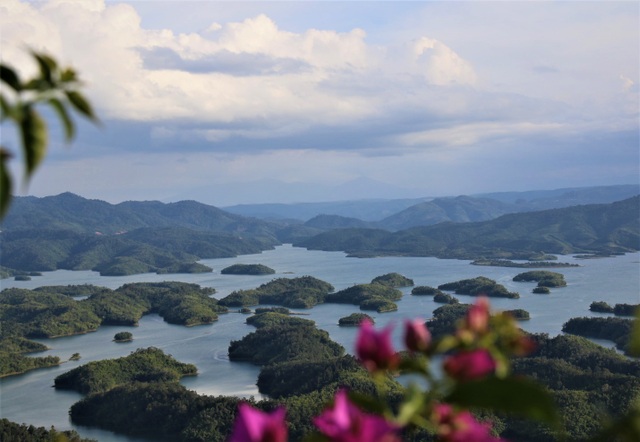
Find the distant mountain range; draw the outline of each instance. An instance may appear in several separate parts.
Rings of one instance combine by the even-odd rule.
[[[492,198],[463,196],[422,201],[397,200],[361,201],[352,203],[355,212],[386,215],[376,222],[335,214],[317,214],[307,220],[285,219],[267,220],[244,216],[194,201],[171,203],[130,201],[117,204],[88,199],[69,193],[44,198],[15,197],[9,215],[3,220],[0,238],[2,266],[15,270],[92,269],[108,274],[137,273],[151,271],[164,272],[207,271],[194,265],[200,259],[255,253],[283,243],[323,250],[341,250],[360,256],[387,254],[463,258],[528,256],[534,253],[616,253],[638,250],[639,224],[638,185],[497,194]],[[276,207],[277,213],[290,215],[300,208],[309,214],[318,209],[348,212],[349,202]],[[535,207],[553,207],[604,199],[607,204],[576,205],[559,209],[533,211]],[[636,197],[613,203],[609,201],[630,194]]]

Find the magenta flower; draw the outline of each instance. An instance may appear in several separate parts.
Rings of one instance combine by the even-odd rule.
[[[466,317],[466,325],[469,330],[475,333],[485,333],[488,329],[490,312],[489,314],[489,302],[487,297],[482,296],[477,299],[475,303],[468,311]]]
[[[282,406],[270,413],[259,410],[246,403],[239,403],[239,412],[235,421],[233,431],[228,442],[286,442],[288,438],[288,429],[285,420],[286,411]]]
[[[412,321],[405,321],[405,346],[411,351],[418,352],[427,350],[431,341],[431,335],[423,319],[415,319]]]
[[[336,393],[334,401],[333,408],[326,409],[322,414],[314,419],[314,423],[319,430],[333,442],[401,442],[398,433],[398,427],[386,421],[383,417],[363,412],[355,405],[349,401],[346,391],[341,390]]]
[[[481,423],[476,420],[470,412],[466,411],[455,412],[450,404],[439,404],[434,407],[433,418],[436,424],[438,439],[444,442],[501,442],[505,440],[494,437],[491,433],[491,426],[487,423]]]
[[[361,322],[356,344],[356,354],[364,366],[371,372],[387,369],[396,369],[399,363],[399,358],[392,346],[391,339],[391,327],[387,327],[380,332],[376,332],[371,321],[366,319]]]
[[[477,349],[469,351],[460,351],[449,356],[447,356],[443,364],[443,368],[448,375],[453,378],[460,381],[465,381],[477,379],[484,377],[495,372],[496,367],[496,363],[487,349]]]

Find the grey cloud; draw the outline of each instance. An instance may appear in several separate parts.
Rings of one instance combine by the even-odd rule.
[[[223,73],[238,76],[261,75],[271,75],[289,73],[303,72],[309,70],[309,65],[302,61],[290,58],[275,58],[262,54],[235,53],[225,50],[194,60],[183,59],[179,54],[168,48],[158,48],[152,49],[138,48],[139,53],[142,57],[145,69],[153,70],[168,69],[186,71],[194,73]]]

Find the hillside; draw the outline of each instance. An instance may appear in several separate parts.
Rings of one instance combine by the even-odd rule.
[[[504,215],[494,220],[472,223],[455,223],[447,222],[432,226],[411,228],[393,233],[378,230],[356,229],[343,229],[326,232],[293,244],[311,249],[342,251],[359,256],[386,255],[434,256],[444,258],[474,259],[480,257],[511,258],[525,258],[540,251],[557,254],[584,253],[617,253],[640,250],[640,197],[636,197],[610,204],[588,205],[519,214]]]

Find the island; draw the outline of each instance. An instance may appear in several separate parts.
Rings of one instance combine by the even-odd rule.
[[[120,343],[133,341],[133,337],[132,333],[128,332],[119,332],[114,335],[114,341]]]
[[[369,320],[373,324],[375,323],[374,319],[370,316],[366,314],[362,313],[353,313],[345,317],[340,318],[338,322],[338,326],[359,326],[364,319]]]
[[[513,281],[520,282],[538,281],[538,287],[546,287],[550,288],[559,287],[563,287],[567,285],[563,275],[559,273],[555,272],[540,270],[542,271],[531,271],[518,274],[513,279]]]
[[[453,296],[449,294],[445,293],[439,293],[434,296],[434,302],[444,304],[455,304],[459,303],[459,300]]]
[[[398,288],[405,287],[409,287],[414,285],[414,281],[398,273],[388,273],[374,278],[371,282],[373,284],[380,284],[391,287]]]
[[[221,274],[238,275],[260,275],[275,274],[275,270],[267,266],[260,264],[235,264],[221,270]]]
[[[442,294],[444,293],[440,290],[436,288],[428,286],[416,286],[418,287],[414,287],[411,291],[411,295],[424,296],[434,296],[438,294]]]
[[[553,262],[537,260],[533,260],[526,262],[515,262],[510,260],[500,259],[483,259],[485,258],[475,260],[470,263],[471,265],[482,266],[508,267],[515,268],[552,268],[575,267],[579,267],[579,264],[574,264],[562,262]],[[554,260],[555,256],[553,256]]]
[[[328,294],[325,299],[325,303],[335,303],[359,305],[362,310],[374,310],[381,313],[395,310],[398,306],[392,301],[399,301],[402,297],[402,292],[395,288],[375,283],[377,284],[358,284],[334,293]]]
[[[476,296],[498,297],[516,299],[520,297],[518,293],[514,292],[510,292],[502,285],[491,279],[482,276],[474,278],[462,280],[455,282],[439,285],[437,289],[449,291],[453,291],[457,294]]]

